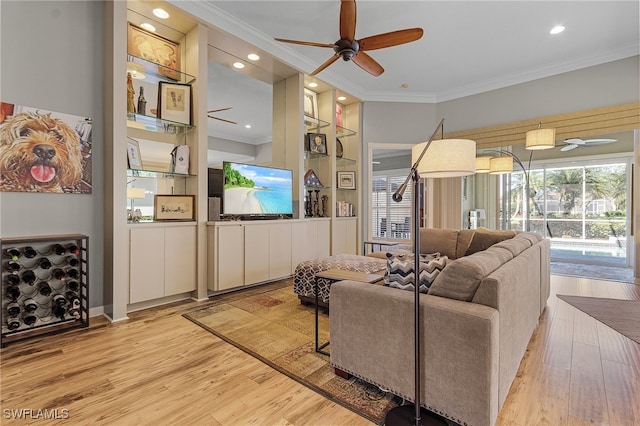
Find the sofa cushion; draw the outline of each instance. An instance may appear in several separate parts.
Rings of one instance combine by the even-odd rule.
[[[431,253],[438,252],[442,255],[452,259],[456,259],[456,250],[459,230],[448,229],[426,228],[420,229],[420,249],[421,253]]]
[[[517,234],[514,238],[506,240],[499,242],[492,246],[501,248],[508,250],[512,253],[514,257],[518,255],[528,248],[533,245],[529,238],[524,237],[525,234]]]
[[[482,280],[505,263],[513,258],[512,252],[499,247],[493,247],[483,251],[476,252],[475,254],[457,259],[448,263],[446,267],[437,277],[429,289],[429,294],[432,295],[465,301],[471,301],[475,294]]]
[[[471,255],[479,251],[485,250],[497,243],[512,238],[516,235],[515,231],[499,231],[489,230],[485,228],[479,228],[473,235],[470,244],[465,253],[465,257]]]
[[[415,260],[413,254],[401,254],[387,253],[387,266],[384,277],[384,285],[405,290],[414,291],[414,284],[415,280],[414,273],[414,264]],[[438,252],[433,254],[420,255],[420,292],[427,293],[430,286],[438,275],[446,266],[448,259],[446,256],[440,256]]]

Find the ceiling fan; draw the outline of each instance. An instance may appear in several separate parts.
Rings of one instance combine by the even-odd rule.
[[[355,0],[341,0],[339,32],[340,30],[340,39],[333,44],[310,42],[276,38],[274,39],[281,42],[335,49],[335,54],[310,74],[316,75],[341,57],[345,61],[352,61],[361,68],[374,76],[379,76],[384,72],[384,68],[364,51],[380,49],[408,43],[420,39],[424,31],[420,28],[404,29],[372,36],[357,40],[355,39],[356,19],[356,5]]]
[[[567,138],[562,142],[568,144],[560,149],[564,152],[569,151],[579,147],[587,147],[591,146],[602,145],[612,143],[617,141],[617,139],[611,139],[601,138],[591,139],[571,138]]]
[[[237,122],[213,116],[212,113],[214,113],[228,110],[233,108],[231,107],[226,107],[228,108],[224,108],[207,111],[207,113],[208,117],[213,119],[218,120],[225,122],[227,122],[233,124],[237,124]]]

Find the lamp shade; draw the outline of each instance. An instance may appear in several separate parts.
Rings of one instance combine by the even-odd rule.
[[[490,163],[490,167],[489,174],[502,174],[511,173],[513,170],[513,159],[508,156],[502,156],[496,157],[491,158]]]
[[[555,141],[556,129],[546,129],[538,128],[540,129],[531,130],[526,133],[526,139],[525,146],[527,150],[541,150],[553,148],[555,147]]]
[[[475,141],[464,139],[441,139],[439,140],[433,140],[417,168],[418,173],[424,178],[437,178],[456,177],[468,175],[475,173],[475,161],[476,145]],[[420,156],[428,142],[423,142],[412,147],[412,162],[415,163]]]
[[[476,157],[476,164],[475,169],[476,167],[476,173],[488,173],[490,170],[490,161],[492,157],[487,156],[483,156],[481,157]]]

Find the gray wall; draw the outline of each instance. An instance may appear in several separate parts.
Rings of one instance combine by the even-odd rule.
[[[0,1],[0,99],[5,102],[59,112],[89,117],[93,119],[92,180],[93,194],[0,193],[0,237],[32,236],[79,233],[90,236],[89,256],[90,260],[90,307],[102,306],[103,270],[102,252],[103,242],[103,153],[102,92],[103,88],[102,55],[103,46],[102,29],[102,3],[93,1]]]

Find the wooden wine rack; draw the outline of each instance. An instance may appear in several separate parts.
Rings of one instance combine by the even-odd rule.
[[[8,238],[0,239],[0,255],[2,259],[0,324],[1,324],[1,344],[3,348],[9,343],[40,335],[58,332],[74,328],[89,326],[89,296],[88,279],[89,273],[88,250],[89,236],[77,234]],[[17,248],[18,254],[14,260],[7,250]],[[32,257],[27,257],[25,248],[33,248]],[[65,253],[56,253],[55,249],[58,244]],[[78,250],[74,253],[70,253],[68,248],[75,246]],[[35,274],[35,281],[31,281]]]

